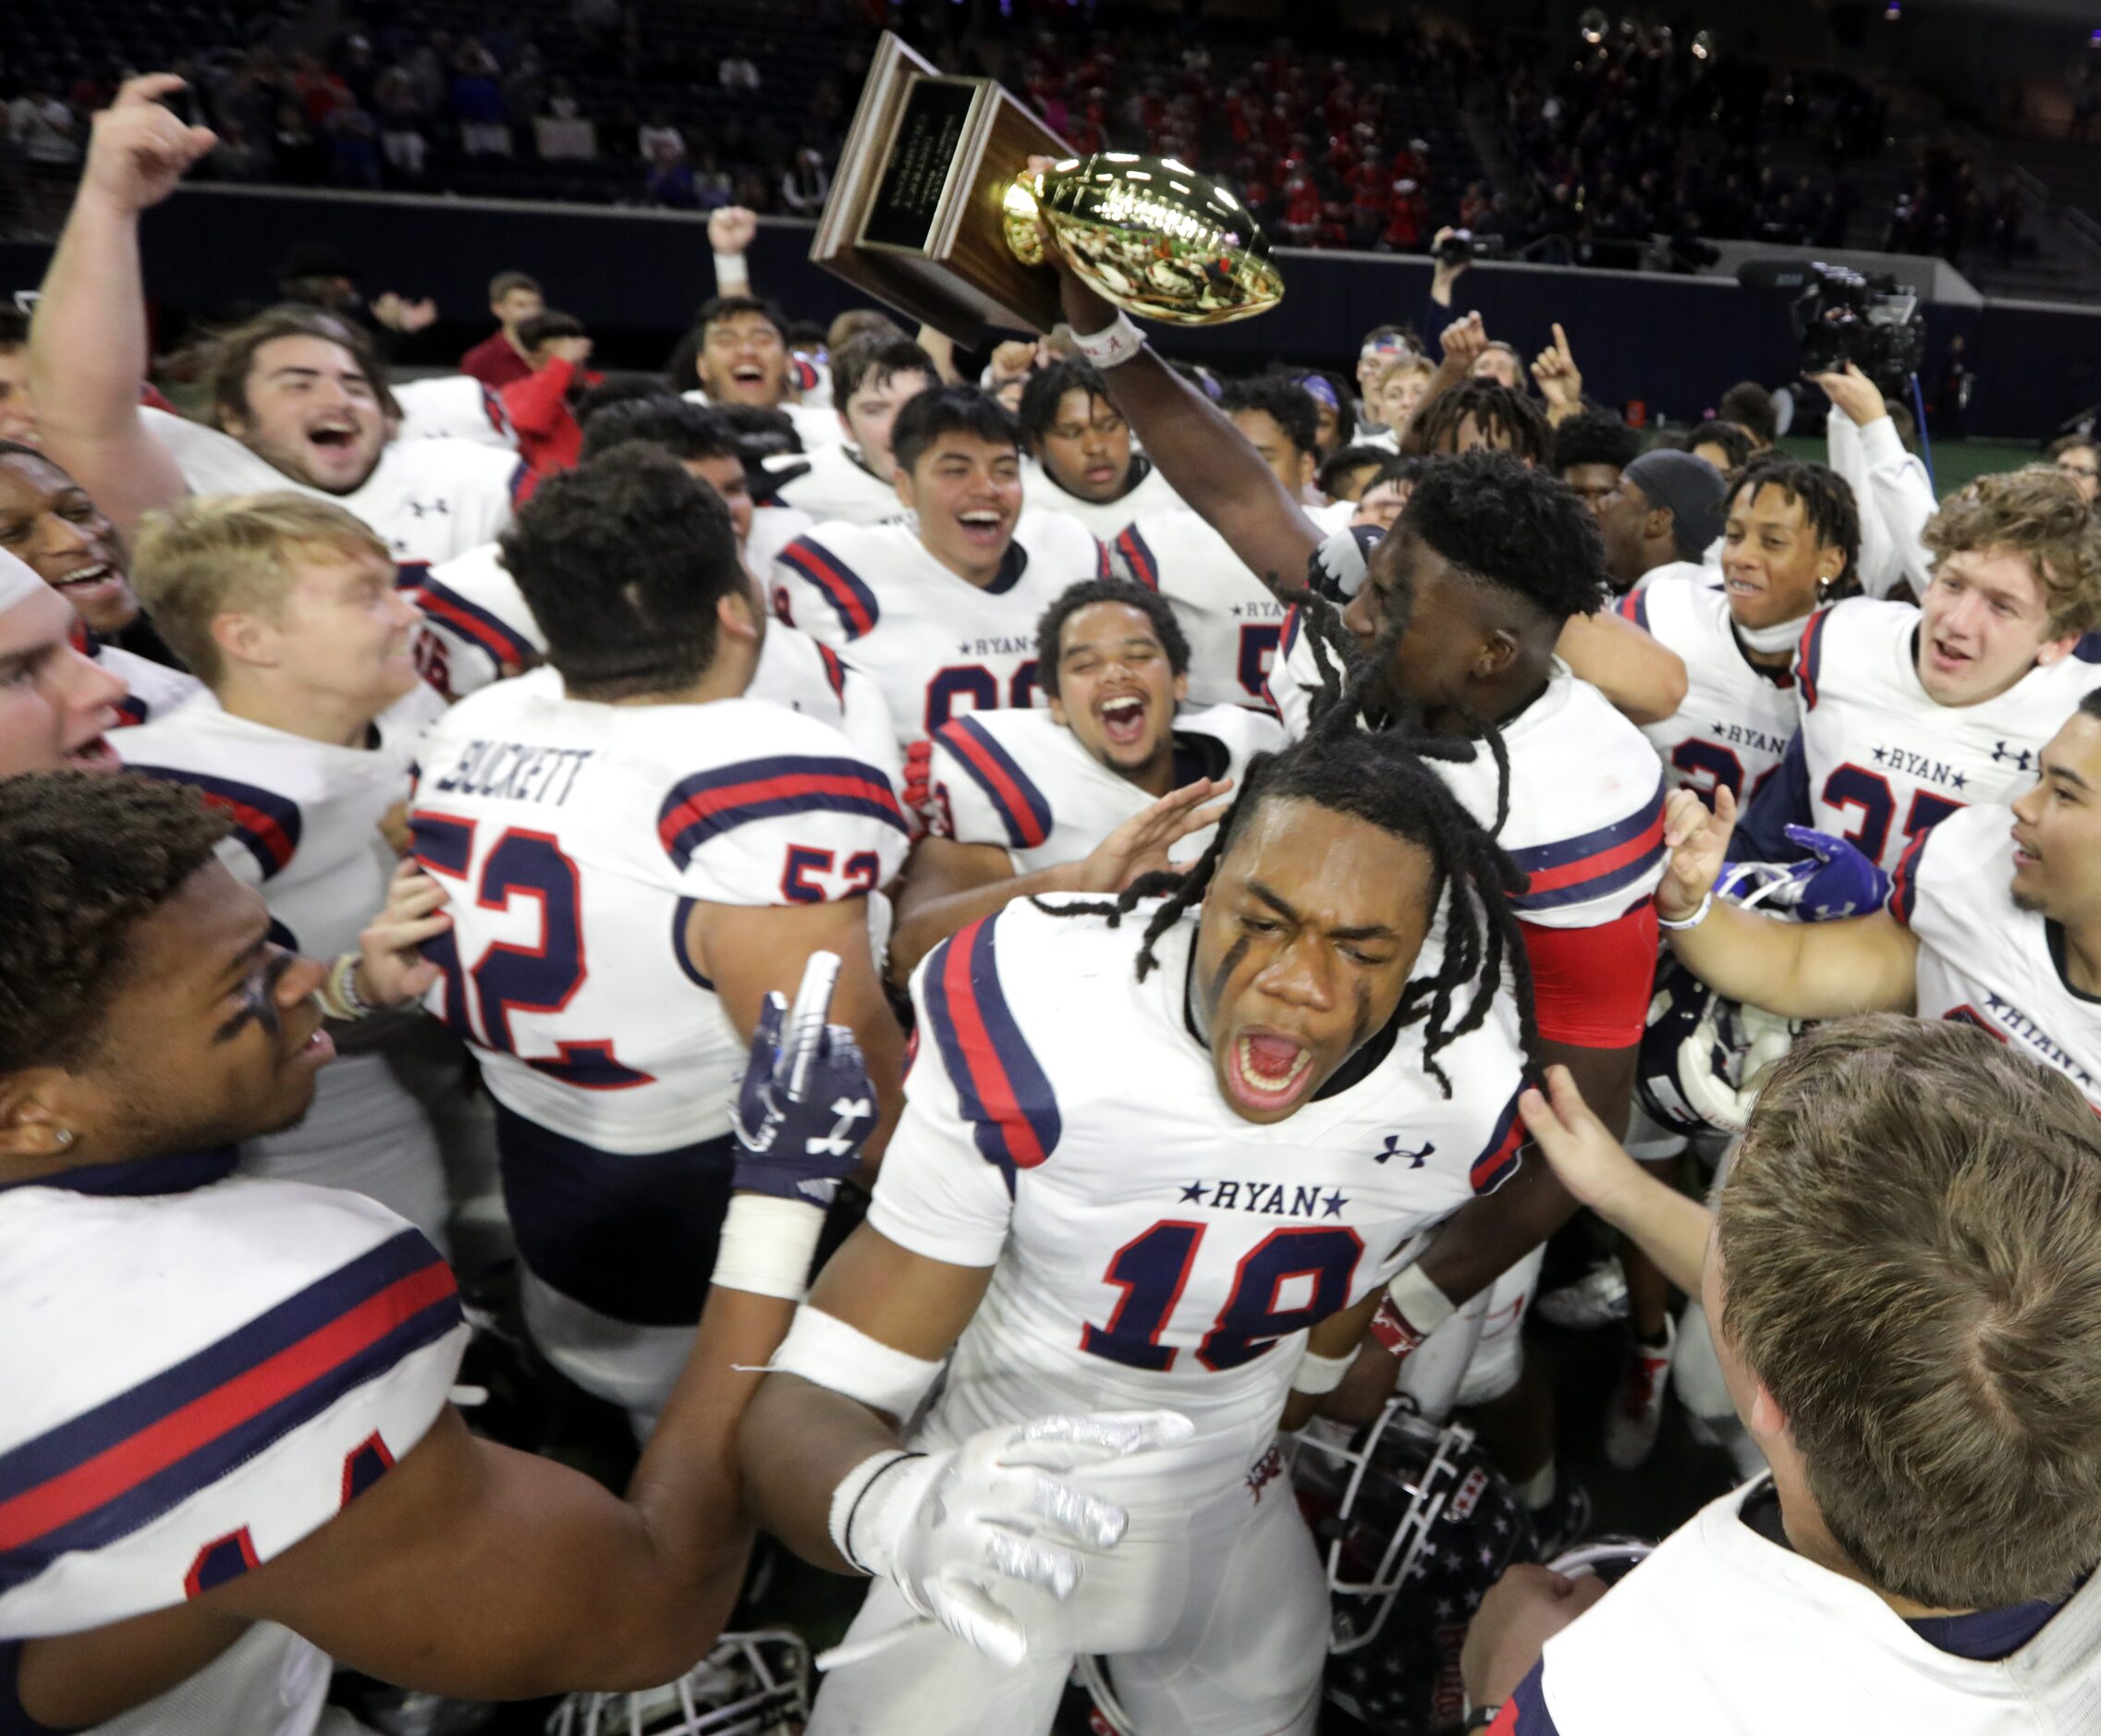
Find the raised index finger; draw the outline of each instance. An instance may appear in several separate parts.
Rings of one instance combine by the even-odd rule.
[[[1557,323],[1554,323],[1551,327],[1554,337],[1555,348],[1564,359],[1572,360],[1572,354],[1563,327]]]

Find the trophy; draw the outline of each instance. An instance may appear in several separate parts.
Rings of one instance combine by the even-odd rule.
[[[1259,226],[1230,192],[1175,160],[1105,152],[1081,159],[995,81],[942,75],[893,34],[885,33],[872,67],[809,257],[851,284],[968,347],[983,344],[991,327],[1046,331],[1060,316],[1056,275],[1046,263],[1039,222],[1049,228],[1071,268],[1104,299],[1135,315],[1173,324],[1207,324],[1251,317],[1277,304],[1284,286]],[[1038,174],[1025,166],[1031,155],[1055,158],[1054,167]]]

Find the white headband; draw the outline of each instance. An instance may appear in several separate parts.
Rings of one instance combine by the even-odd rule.
[[[14,556],[0,551],[0,613],[11,609],[31,594],[47,589],[44,581],[30,567]]]

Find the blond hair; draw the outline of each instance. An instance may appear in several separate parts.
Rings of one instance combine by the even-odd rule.
[[[300,557],[373,556],[392,566],[390,549],[364,522],[339,505],[290,491],[191,498],[170,510],[148,514],[138,532],[131,566],[132,585],[159,632],[207,686],[215,688],[226,671],[213,629],[217,617],[235,611],[275,615],[296,578],[292,563]]]
[[[1824,1523],[1854,1563],[1884,1590],[1937,1609],[1990,1608],[2063,1595],[2101,1559],[2101,1122],[2066,1075],[1970,1025],[1884,1014],[1824,1024],[1803,1034],[1765,1084],[1716,1209],[1725,1291],[1720,1329],[1784,1411]]]
[[[2024,557],[2044,594],[2050,637],[2086,632],[2101,626],[2101,523],[2070,478],[2050,466],[2031,466],[2016,471],[1985,476],[1948,496],[1924,528],[1922,538],[1937,564],[1952,554],[2001,549]]]
[[[1398,357],[1382,367],[1374,377],[1373,391],[1374,396],[1383,392],[1389,382],[1402,373],[1418,373],[1426,377],[1435,373],[1434,365],[1422,354],[1409,353]]]

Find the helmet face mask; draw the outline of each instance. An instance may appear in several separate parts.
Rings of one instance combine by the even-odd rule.
[[[1766,1073],[1785,1055],[1801,1026],[1773,1014],[1719,996],[1672,958],[1666,957],[1660,967],[1639,1053],[1635,1094],[1643,1111],[1662,1127],[1685,1134],[1741,1134]]]
[[[1464,1425],[1428,1424],[1405,1399],[1395,1399],[1370,1428],[1345,1439],[1317,1423],[1301,1434],[1292,1469],[1299,1498],[1322,1551],[1330,1590],[1332,1622],[1327,1696],[1360,1720],[1399,1736],[1457,1722],[1464,1711],[1458,1660],[1468,1623],[1481,1598],[1510,1563],[1537,1558],[1531,1515],[1509,1485],[1486,1461]]]
[[[547,1736],[772,1736],[773,1732],[800,1731],[810,1711],[811,1657],[802,1637],[782,1628],[723,1634],[704,1660],[677,1681],[643,1693],[580,1693],[567,1696],[547,1720]]]

